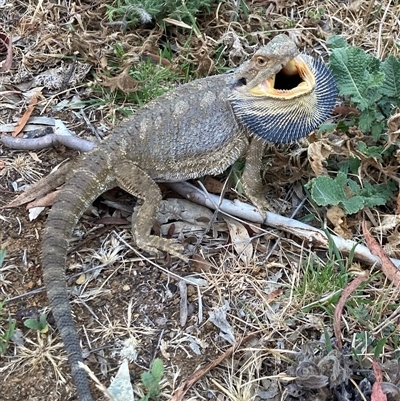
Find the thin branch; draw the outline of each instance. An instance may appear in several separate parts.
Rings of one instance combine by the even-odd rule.
[[[237,200],[232,201],[224,199],[221,203],[218,196],[210,194],[206,194],[196,187],[186,182],[180,183],[169,183],[168,185],[175,191],[187,199],[215,210],[216,205],[219,205],[219,211],[245,220],[249,222],[266,224],[270,227],[282,230],[306,241],[310,247],[328,249],[329,243],[329,239],[324,231],[295,220],[269,212],[267,212],[265,218],[259,213],[256,207],[250,205]],[[346,240],[331,233],[330,237],[340,252],[348,255],[353,252],[355,258],[371,265],[375,264],[381,268],[383,263],[380,258],[372,254],[366,246],[351,240]],[[396,267],[400,268],[400,260],[396,259],[390,259]]]
[[[36,150],[61,145],[63,145],[71,149],[78,150],[83,152],[87,152],[97,147],[96,143],[71,135],[65,135],[49,134],[42,137],[29,139],[25,138],[19,138],[8,136],[0,136],[0,143],[10,148],[20,150]]]

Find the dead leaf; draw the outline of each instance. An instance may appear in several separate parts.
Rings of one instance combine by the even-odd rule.
[[[32,97],[29,103],[28,107],[23,116],[22,116],[17,124],[14,129],[12,136],[15,137],[20,133],[26,124],[29,118],[33,111],[34,107],[37,103],[38,97],[40,96],[40,92],[35,92]]]
[[[331,207],[327,210],[327,217],[329,221],[333,224],[335,233],[344,238],[345,239],[352,239],[352,234],[351,230],[349,230],[345,213],[339,206],[336,205]]]
[[[380,220],[380,224],[376,227],[372,227],[371,231],[381,234],[386,234],[391,230],[395,229],[395,228],[400,222],[400,216],[396,214],[394,215],[384,215]]]
[[[400,244],[400,225],[397,225],[391,234],[387,236],[387,242],[384,247],[385,252],[389,255],[391,256],[399,252]]]
[[[349,5],[348,9],[352,11],[352,12],[356,12],[361,9],[363,2],[363,0],[356,0],[349,2]]]
[[[94,222],[94,224],[113,225],[125,225],[130,224],[127,220],[123,218],[113,217],[105,217],[97,219]]]
[[[4,206],[0,207],[0,208],[10,208],[17,207],[29,202],[47,195],[56,188],[60,187],[64,184],[69,173],[74,165],[74,161],[70,161],[62,165],[58,165],[50,174],[42,178],[38,181],[32,185],[24,192],[18,196],[12,201]],[[34,201],[26,207],[27,208],[36,206]]]
[[[332,112],[335,115],[339,115],[343,117],[354,116],[358,116],[360,115],[360,111],[357,108],[346,105],[335,106]]]
[[[400,400],[400,388],[394,384],[389,382],[382,382],[381,385],[382,391],[386,394],[384,395],[389,395],[390,398],[388,399],[393,400]]]
[[[204,187],[206,188],[208,192],[217,194],[221,194],[224,190],[224,188],[225,184],[218,180],[210,176],[206,176],[203,183]],[[226,188],[226,192],[229,193],[233,193],[232,189]]]
[[[33,160],[39,163],[43,163],[42,162],[38,156],[37,153],[32,152],[28,152],[30,156],[31,156]]]
[[[34,201],[28,204],[27,203],[26,210],[38,207],[43,207],[52,206],[54,203],[59,191],[54,191],[50,193],[41,198]]]
[[[212,311],[208,311],[209,317],[209,321],[217,327],[220,331],[219,335],[233,346],[236,342],[233,329],[231,325],[227,319],[227,313],[230,309],[229,304],[226,300],[224,305],[216,308]]]
[[[327,157],[331,154],[332,148],[327,144],[321,141],[317,141],[319,142],[314,142],[309,144],[308,149],[308,159],[312,168],[312,169],[317,176],[321,175],[326,173],[326,170],[323,165]]]
[[[251,259],[253,254],[253,246],[248,232],[244,225],[230,217],[226,216],[222,216],[222,217],[228,226],[232,244],[239,257],[244,263],[248,263]]]
[[[397,109],[395,114],[390,117],[387,122],[388,131],[387,132],[387,143],[385,147],[385,149],[386,149],[393,144],[398,144],[398,140],[400,131],[400,116],[399,109]]]
[[[191,271],[196,272],[209,272],[213,266],[210,262],[205,259],[199,254],[195,253],[192,258],[191,261]]]
[[[75,282],[77,285],[81,285],[85,282],[86,278],[86,275],[85,274],[81,274],[76,280]]]
[[[129,72],[132,65],[128,65],[118,76],[112,77],[101,76],[102,80],[102,85],[108,87],[113,91],[117,89],[117,88],[124,92],[133,92],[137,89],[138,85],[137,81],[130,77]]]

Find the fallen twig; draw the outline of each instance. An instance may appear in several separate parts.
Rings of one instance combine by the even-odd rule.
[[[369,278],[368,274],[365,274],[358,276],[346,286],[343,290],[340,298],[338,303],[335,308],[334,317],[334,325],[333,323],[335,335],[337,341],[338,349],[341,350],[342,348],[342,344],[340,324],[342,313],[344,306],[348,298],[351,294],[353,292],[358,288],[361,283],[365,282]]]
[[[372,401],[387,401],[387,397],[382,388],[383,380],[383,375],[382,370],[379,365],[378,361],[374,358],[372,362],[374,374],[376,379],[372,387],[371,400]]]
[[[19,138],[8,136],[0,136],[0,143],[10,148],[20,150],[38,150],[55,146],[63,145],[69,148],[74,150],[78,150],[83,152],[87,152],[97,147],[96,143],[71,135],[65,135],[49,134],[42,137],[29,139],[25,138]]]
[[[173,190],[187,199],[208,207],[214,210],[218,207],[219,211],[226,214],[240,218],[248,222],[258,223],[262,223],[289,233],[298,237],[306,241],[309,246],[328,249],[329,244],[329,239],[327,235],[324,231],[292,219],[269,212],[266,213],[265,218],[259,213],[256,207],[250,205],[236,200],[232,201],[224,199],[222,202],[218,196],[210,194],[206,194],[192,184],[184,182],[180,183],[172,183],[168,184]],[[340,252],[347,254],[353,253],[355,258],[369,264],[375,264],[379,267],[383,267],[381,258],[373,254],[366,246],[351,240],[346,240],[335,235],[329,235],[331,239]],[[400,265],[400,260],[387,258],[398,268]]]
[[[388,257],[376,240],[371,234],[368,229],[364,220],[362,226],[364,236],[368,247],[371,251],[373,255],[375,255],[379,257],[381,261],[381,265],[380,266],[382,271],[387,278],[392,282],[394,286],[399,287],[400,285],[400,271],[396,268],[399,265],[395,265],[393,261]]]

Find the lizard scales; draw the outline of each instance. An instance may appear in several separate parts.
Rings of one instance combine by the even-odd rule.
[[[300,55],[294,43],[286,35],[279,35],[257,51],[255,55],[232,73],[203,78],[181,86],[149,103],[115,129],[110,139],[80,159],[74,171],[60,193],[49,214],[43,240],[42,257],[43,275],[50,304],[68,356],[73,378],[80,401],[92,401],[86,374],[79,364],[83,358],[68,299],[66,284],[66,255],[73,228],[82,214],[99,195],[112,187],[119,186],[143,201],[132,229],[133,236],[137,246],[149,252],[164,251],[185,260],[182,247],[171,240],[149,235],[162,197],[156,181],[174,182],[222,172],[242,156],[246,156],[246,165],[242,180],[247,195],[258,208],[265,211],[267,203],[262,194],[260,172],[262,152],[266,141],[290,142],[306,135],[326,119],[332,110],[337,94],[332,76],[323,63],[305,55]]]

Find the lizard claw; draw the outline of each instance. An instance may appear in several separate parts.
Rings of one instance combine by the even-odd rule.
[[[136,238],[136,245],[147,252],[156,253],[156,255],[159,251],[163,251],[184,261],[185,262],[189,261],[188,257],[183,255],[184,247],[181,245],[176,243],[172,240],[151,235],[145,238]]]

